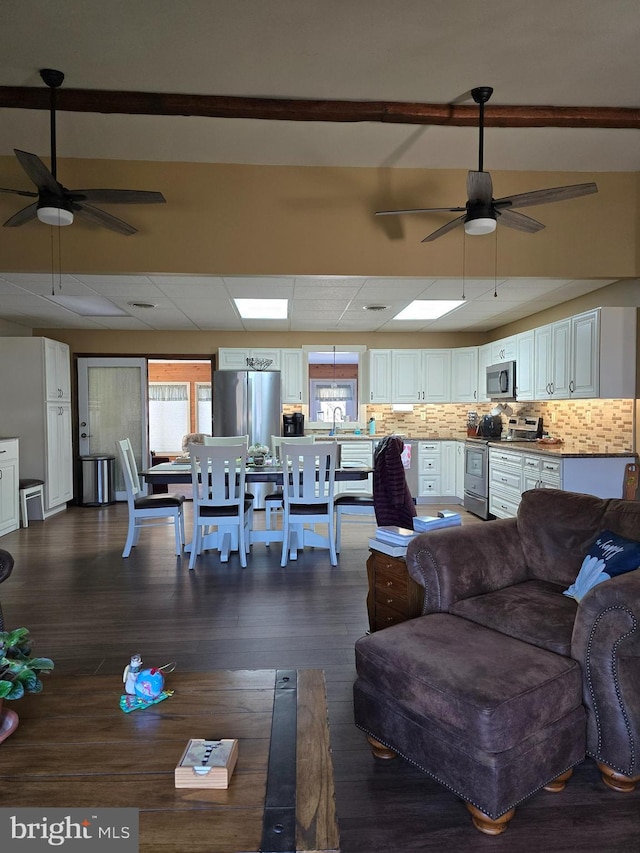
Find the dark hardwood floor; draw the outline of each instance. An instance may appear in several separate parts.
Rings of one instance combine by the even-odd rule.
[[[637,848],[640,835],[640,791],[619,795],[605,788],[591,759],[577,768],[564,793],[540,792],[521,805],[504,836],[489,838],[474,829],[464,805],[455,796],[404,761],[375,762],[361,732],[353,724],[351,690],[355,676],[353,644],[368,628],[365,602],[367,543],[375,525],[345,524],[339,566],[331,568],[326,551],[306,550],[298,561],[280,569],[278,548],[255,545],[245,571],[235,556],[224,566],[212,551],[200,558],[193,572],[173,554],[172,528],[157,528],[141,533],[140,543],[126,561],[121,558],[127,523],[126,504],[102,508],[71,507],[66,513],[2,537],[0,547],[12,553],[17,563],[12,576],[0,589],[7,627],[28,626],[36,638],[35,652],[55,658],[56,670],[44,687],[54,691],[56,673],[98,673],[120,675],[132,652],[139,651],[146,665],[161,665],[174,660],[180,670],[285,668],[322,668],[326,676],[342,853],[409,853],[415,851],[542,853],[557,851],[630,851]],[[464,523],[483,523],[464,513]]]

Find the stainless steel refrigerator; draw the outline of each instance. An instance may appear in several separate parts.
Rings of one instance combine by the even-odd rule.
[[[220,370],[213,373],[213,436],[249,435],[249,445],[260,443],[271,448],[271,435],[282,435],[281,375],[279,371],[227,370]],[[254,507],[264,508],[264,496],[273,489],[273,484],[252,484],[251,490],[255,497]]]

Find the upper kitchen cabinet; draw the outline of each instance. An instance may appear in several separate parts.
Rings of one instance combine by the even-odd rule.
[[[61,401],[70,402],[71,396],[70,358],[68,345],[51,339],[44,338],[44,349],[46,384],[46,398],[50,401]]]
[[[516,360],[517,356],[517,336],[511,336],[511,337],[495,341],[491,345],[491,364],[495,364],[500,362]]]
[[[492,344],[487,344],[478,348],[478,375],[477,386],[478,390],[477,395],[478,402],[489,402],[490,400],[486,393],[486,368],[493,364],[492,355]]]
[[[301,349],[284,349],[280,351],[280,363],[282,387],[282,404],[299,404],[307,402],[305,374],[303,358],[303,353]]]
[[[534,352],[535,340],[534,329],[526,332],[521,333],[516,336],[516,397],[518,401],[534,400],[535,371],[534,367],[535,363]]]
[[[281,349],[259,349],[237,348],[219,348],[218,353],[218,369],[225,370],[248,370],[247,359],[251,358],[262,359],[270,359],[272,363],[265,369],[272,370],[281,370]]]
[[[437,350],[392,350],[392,403],[445,403],[451,401],[451,350],[447,349]]]
[[[602,398],[632,398],[635,394],[635,358],[630,358],[628,353],[635,353],[636,329],[635,312],[622,308],[602,308],[589,311],[535,330],[535,399]]]
[[[392,398],[392,350],[368,350],[368,371],[369,391],[367,402],[381,404],[389,404]]]
[[[478,402],[478,381],[479,377],[478,364],[478,346],[452,349],[451,382],[451,402]]]
[[[8,433],[19,437],[20,464],[20,477],[44,480],[44,492],[45,516],[64,509],[73,496],[73,478],[69,348],[66,344],[40,337],[0,337],[0,391],[8,404],[3,407],[3,429]]]

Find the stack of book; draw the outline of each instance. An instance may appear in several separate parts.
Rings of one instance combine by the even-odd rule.
[[[448,527],[461,526],[461,517],[459,513],[447,510],[439,511],[437,516],[425,516],[415,517],[413,521],[413,527],[415,532],[423,532]]]
[[[387,554],[387,555],[396,557],[405,556],[407,546],[412,539],[417,535],[416,531],[406,528],[394,526],[384,526],[376,528],[376,535],[374,539],[369,539],[369,547]]]

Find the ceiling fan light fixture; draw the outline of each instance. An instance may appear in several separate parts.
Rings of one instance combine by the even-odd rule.
[[[67,226],[72,224],[74,220],[74,216],[71,210],[60,207],[42,206],[37,209],[37,218],[45,224],[55,226]]]
[[[464,226],[465,233],[469,235],[484,235],[492,233],[496,230],[496,219],[491,217],[482,217],[465,221]]]

